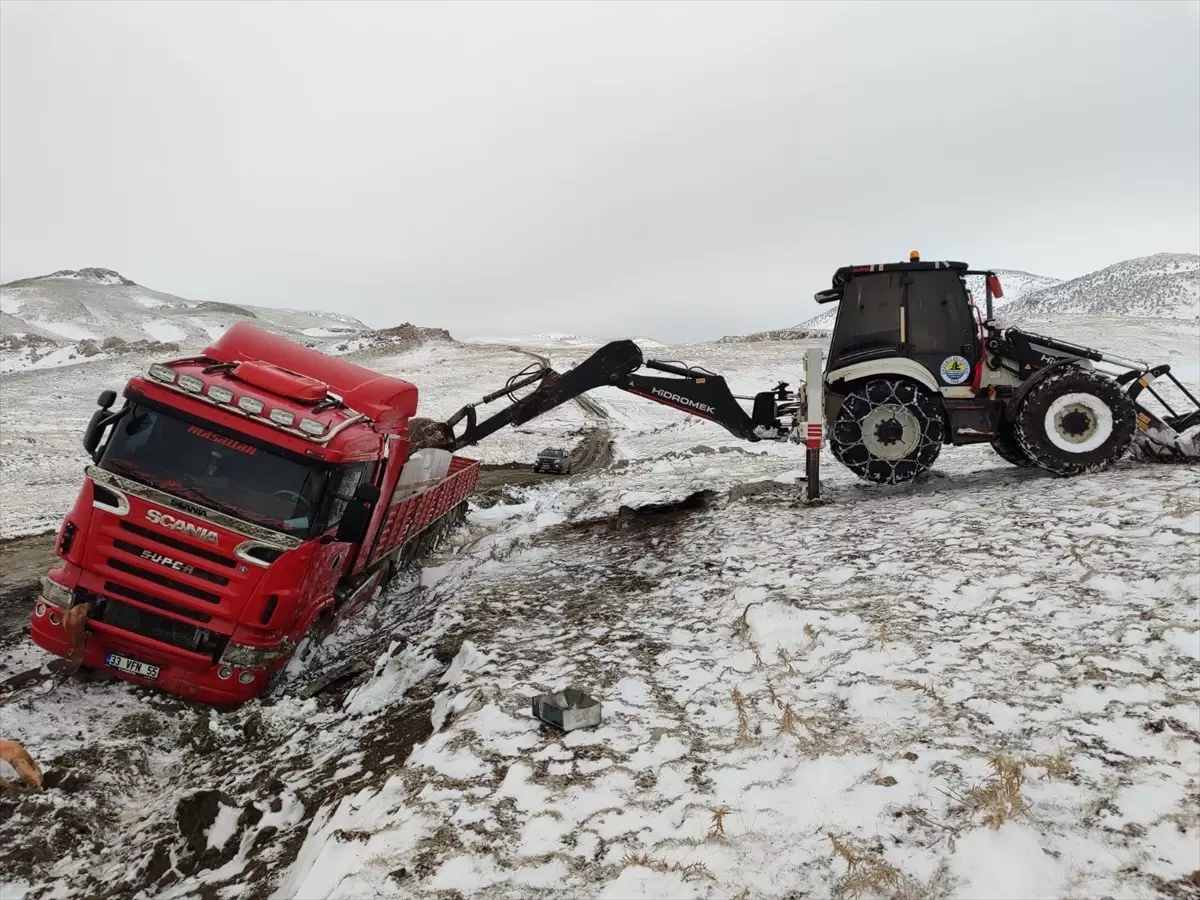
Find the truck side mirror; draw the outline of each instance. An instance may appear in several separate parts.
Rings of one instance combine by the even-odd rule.
[[[373,504],[379,499],[380,491],[378,485],[367,482],[359,484],[354,493],[354,499],[364,504]]]
[[[373,506],[380,498],[380,490],[377,485],[368,482],[359,484],[354,493],[353,500],[348,502],[338,525],[334,540],[341,542],[357,543],[363,539],[370,521]]]
[[[97,450],[109,419],[109,413],[102,408],[95,411],[85,429],[82,442],[85,450],[95,463],[97,460]]]
[[[99,394],[97,401],[98,409],[94,412],[85,429],[83,440],[84,448],[94,462],[98,461],[98,447],[103,436],[108,427],[119,415],[108,412],[116,400],[116,392],[110,389],[106,389]]]
[[[335,535],[334,540],[338,542],[357,543],[362,540],[365,535],[370,519],[371,507],[363,502],[353,501],[347,503],[346,507],[340,520]]]

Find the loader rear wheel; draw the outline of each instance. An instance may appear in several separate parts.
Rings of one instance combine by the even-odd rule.
[[[1013,425],[1002,422],[997,436],[992,442],[993,449],[1001,458],[1012,465],[1024,468],[1031,468],[1037,466],[1034,462],[1022,449],[1016,439]]]
[[[1012,416],[1017,444],[1037,466],[1061,476],[1069,476],[1102,471],[1110,467],[1129,449],[1136,427],[1136,411],[1133,403],[1112,379],[1072,365],[1047,375],[1031,387]]]
[[[898,484],[910,481],[929,468],[937,458],[944,442],[945,424],[939,403],[930,393],[909,380],[877,378],[858,385],[845,396],[830,433],[830,447],[835,458],[859,477],[880,484]]]

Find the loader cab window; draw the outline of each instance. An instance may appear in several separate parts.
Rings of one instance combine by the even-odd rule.
[[[896,355],[901,344],[900,325],[900,312],[903,292],[902,273],[870,273],[851,278],[847,284],[841,301],[829,351],[829,367],[834,368],[872,359]]]
[[[913,281],[908,287],[907,342],[910,355],[917,357],[928,355],[940,359],[949,355],[962,355],[971,360],[976,359],[978,326],[968,302],[966,288],[958,273],[947,270],[913,273]]]

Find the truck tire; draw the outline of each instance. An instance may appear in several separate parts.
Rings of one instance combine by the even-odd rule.
[[[836,459],[861,478],[875,483],[893,485],[910,481],[929,468],[939,456],[945,437],[945,420],[938,400],[925,389],[911,381],[899,378],[875,378],[855,386],[844,398],[830,433],[830,448]]]
[[[1067,477],[1106,470],[1129,449],[1136,427],[1136,411],[1133,403],[1113,380],[1077,366],[1069,366],[1048,374],[1030,387],[1012,416],[1017,444],[1037,466],[1058,475]]]
[[[991,444],[995,452],[1008,463],[1021,468],[1031,468],[1036,466],[1032,459],[1028,456],[1017,442],[1012,424],[1005,422],[1001,422],[998,434]]]

